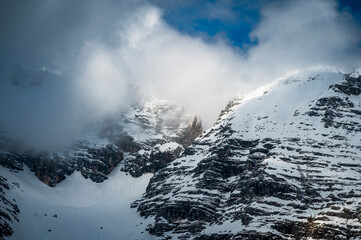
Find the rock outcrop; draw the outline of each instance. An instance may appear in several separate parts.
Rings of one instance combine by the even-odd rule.
[[[0,177],[0,240],[5,240],[5,237],[9,237],[13,234],[13,230],[11,227],[11,223],[12,225],[13,221],[18,221],[17,215],[19,214],[19,209],[16,203],[15,199],[8,199],[5,197],[6,191],[8,191],[12,189],[10,188],[18,187],[16,183],[9,183],[7,179],[1,176]]]

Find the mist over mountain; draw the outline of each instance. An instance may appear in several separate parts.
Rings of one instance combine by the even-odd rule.
[[[198,117],[189,117],[182,107],[163,101],[148,99],[103,127],[85,135],[72,147],[63,152],[22,152],[12,146],[7,138],[1,138],[0,147],[1,197],[0,208],[3,218],[0,226],[4,237],[11,239],[55,239],[98,238],[111,239],[115,236],[124,239],[230,239],[238,238],[251,239],[360,239],[361,225],[360,150],[361,116],[361,78],[359,69],[350,74],[331,71],[305,71],[273,82],[247,95],[234,97],[221,113],[215,125],[201,134],[202,128]]]
[[[337,1],[273,1],[263,5],[261,1],[250,6],[260,9],[259,19],[252,27],[249,37],[252,44],[243,48],[233,46],[222,34],[207,38],[205,33],[187,35],[172,28],[162,16],[170,6],[143,1],[79,1],[71,4],[65,1],[45,1],[37,0],[30,3],[21,3],[17,1],[6,2],[1,10],[2,21],[0,27],[1,35],[0,46],[2,54],[0,58],[1,85],[0,124],[3,129],[40,146],[44,143],[69,143],[84,127],[107,117],[130,105],[133,96],[129,86],[138,86],[145,93],[153,92],[157,96],[185,106],[188,110],[199,115],[206,127],[212,126],[221,110],[232,96],[250,91],[288,73],[310,68],[331,69],[348,72],[360,65],[360,26],[347,9],[339,9]],[[211,9],[225,9],[223,16],[211,12],[203,18],[221,20],[230,17],[238,18],[232,5],[221,2],[207,5]],[[181,8],[182,4],[174,2],[175,6]]]
[[[157,0],[115,1],[81,0],[77,1],[37,0],[25,2],[14,0],[0,3],[0,168],[0,240],[13,239],[238,239],[356,240],[361,239],[361,28],[361,6],[357,1],[343,0],[263,0],[169,1]]]

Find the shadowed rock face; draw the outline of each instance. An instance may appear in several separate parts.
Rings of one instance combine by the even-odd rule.
[[[54,186],[65,179],[67,175],[71,174],[75,171],[80,171],[84,177],[89,178],[95,182],[101,182],[107,179],[107,175],[119,164],[123,157],[123,152],[119,150],[116,146],[110,144],[102,146],[97,146],[91,147],[87,144],[83,144],[77,143],[72,146],[70,150],[65,151],[64,153],[43,151],[36,149],[29,149],[25,151],[9,145],[1,147],[0,162],[1,166],[22,171],[24,163],[30,170],[34,172],[37,178],[49,186]]]
[[[169,237],[184,239],[298,239],[361,239],[361,119],[359,113],[361,109],[361,99],[359,94],[361,89],[361,77],[334,73],[313,73],[302,74],[277,82],[268,90],[242,100],[234,99],[220,117],[215,125],[184,151],[181,156],[166,167],[158,171],[151,180],[143,197],[132,205],[144,217],[154,217],[154,222],[147,228],[150,233],[165,239]]]
[[[123,153],[113,146],[111,145],[107,145],[101,148],[90,148],[82,146],[78,146],[82,149],[83,153],[78,153],[75,157],[68,160],[66,159],[53,159],[49,160],[49,155],[46,153],[35,155],[27,155],[23,161],[30,169],[31,171],[35,172],[36,177],[46,184],[52,186],[64,180],[66,176],[71,174],[75,171],[80,171],[83,176],[90,179],[95,182],[101,182],[107,179],[107,175],[119,164],[123,157]]]
[[[129,172],[133,177],[138,177],[145,173],[154,172],[162,168],[179,156],[180,152],[192,142],[203,131],[200,119],[185,112],[183,107],[164,101],[153,99],[146,99],[117,116],[107,120],[99,130],[93,129],[77,141],[69,148],[63,151],[57,152],[46,151],[37,149],[23,149],[21,145],[7,136],[1,136],[0,147],[0,164],[5,167],[18,170],[23,170],[23,163],[30,168],[41,181],[50,186],[57,184],[75,171],[80,171],[85,178],[89,178],[95,182],[101,182],[107,179],[107,175],[118,165],[122,164],[122,171]]]
[[[16,200],[9,200],[5,198],[5,192],[11,189],[12,188],[17,187],[15,183],[8,183],[7,179],[1,176],[0,177],[0,230],[0,238],[1,240],[5,240],[5,237],[8,237],[12,235],[13,231],[11,227],[12,222],[14,221],[18,221],[17,215],[19,214],[19,209],[15,201]]]
[[[107,179],[107,175],[119,164],[123,157],[123,152],[119,151],[117,147],[111,144],[99,146],[95,145],[92,147],[88,144],[80,143],[76,143],[69,149],[63,152],[52,152],[35,149],[22,150],[22,148],[17,145],[1,144],[0,163],[1,166],[20,171],[23,170],[23,164],[25,164],[30,170],[34,172],[36,177],[47,185],[52,186],[64,180],[66,176],[71,174],[75,171],[80,171],[84,177],[89,178],[95,182],[101,182]]]

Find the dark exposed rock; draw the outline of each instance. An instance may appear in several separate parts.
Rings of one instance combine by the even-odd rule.
[[[344,81],[340,83],[330,86],[330,88],[331,88],[337,92],[340,92],[349,95],[359,95],[361,92],[361,76],[355,77],[350,76],[346,76]]]
[[[358,115],[359,110],[355,109],[354,103],[350,101],[348,97],[330,96],[332,97],[325,97],[318,99],[314,107],[311,107],[311,111],[306,112],[307,115],[311,117],[317,117],[322,116],[322,120],[325,128],[331,127],[340,128],[340,127],[347,130],[354,130],[361,131],[361,128],[359,128],[357,122],[346,123],[342,121],[343,118]]]
[[[178,148],[173,151],[163,152],[158,151],[149,153],[149,156],[140,155],[136,155],[134,159],[132,161],[128,161],[125,165],[125,167],[120,170],[129,172],[133,177],[138,177],[144,174],[145,173],[153,173],[164,167],[169,163],[178,157],[182,149]]]
[[[54,158],[54,156],[46,152],[32,152],[20,153],[16,151],[9,152],[1,156],[2,161],[0,165],[13,169],[22,170],[22,163],[29,167],[41,181],[50,186],[52,186],[64,180],[66,176],[71,174],[75,171],[80,171],[83,176],[97,182],[101,182],[107,179],[107,175],[117,166],[122,159],[122,153],[110,144],[102,148],[94,149],[84,147],[82,153],[78,153],[74,156],[68,159]],[[8,155],[16,156],[16,160],[13,158],[7,158]]]
[[[13,221],[18,221],[17,215],[20,213],[19,209],[16,203],[5,198],[5,194],[7,190],[8,191],[13,187],[17,187],[13,183],[9,183],[7,179],[1,176],[0,177],[0,238],[1,240],[5,240],[5,237],[9,237],[13,234],[13,230],[11,227]]]
[[[287,239],[278,235],[270,233],[262,233],[255,231],[245,231],[245,233],[239,233],[235,235],[233,234],[226,234],[228,233],[221,234],[201,235],[196,237],[195,239],[198,240],[280,240]]]
[[[330,220],[326,217],[320,218],[316,218],[311,216],[305,221],[300,222],[292,221],[285,221],[276,223],[273,227],[278,231],[293,237],[295,239],[300,240],[309,238],[320,239],[340,240],[343,239],[357,239],[361,238],[361,232],[359,228],[355,228],[346,225],[345,227],[332,224],[327,222]],[[350,219],[350,216],[346,217],[341,217],[343,218]]]

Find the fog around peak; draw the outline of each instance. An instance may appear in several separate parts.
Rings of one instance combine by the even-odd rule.
[[[160,5],[145,1],[73,1],[38,0],[30,2],[13,1],[5,3],[0,15],[0,47],[2,54],[0,58],[0,128],[39,146],[50,144],[67,143],[74,139],[86,126],[100,122],[105,118],[127,108],[137,98],[131,90],[131,86],[139,86],[144,93],[151,92],[159,98],[169,100],[184,106],[187,110],[200,116],[206,128],[211,126],[228,101],[238,94],[247,93],[288,73],[314,67],[350,72],[361,66],[360,51],[361,36],[360,25],[349,11],[339,8],[337,2],[332,0],[272,1],[261,5],[259,21],[253,24],[250,36],[253,44],[244,48],[232,45],[222,34],[210,41],[201,35],[189,35],[172,28],[163,17],[164,11]],[[225,18],[234,21],[231,5],[216,1],[226,9],[210,12],[210,19]]]

